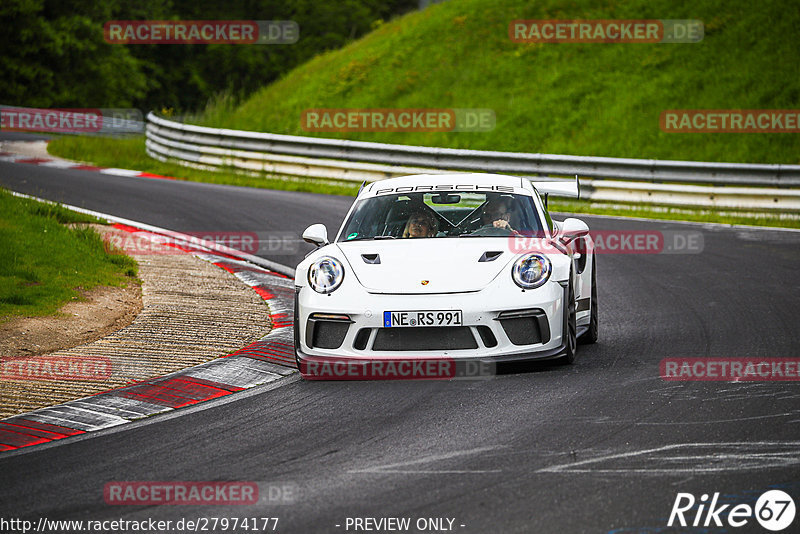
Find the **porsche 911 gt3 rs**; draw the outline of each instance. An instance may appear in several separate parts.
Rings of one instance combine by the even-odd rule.
[[[362,188],[331,243],[323,224],[311,225],[303,234],[303,239],[318,246],[298,265],[295,277],[295,352],[301,372],[312,375],[304,365],[307,361],[428,360],[440,358],[497,362],[548,359],[571,363],[575,360],[577,341],[595,342],[598,334],[597,297],[595,262],[587,225],[578,219],[552,220],[546,208],[547,194],[579,196],[578,182],[533,182],[526,178],[487,174],[437,174],[407,176],[379,181]]]

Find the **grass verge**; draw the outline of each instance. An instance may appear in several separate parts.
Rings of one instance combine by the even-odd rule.
[[[0,297],[0,323],[16,316],[41,316],[54,314],[66,302],[81,298],[80,290],[87,290],[97,286],[125,286],[130,283],[138,283],[136,262],[126,255],[108,252],[100,235],[83,223],[100,223],[96,218],[73,212],[61,206],[15,197],[5,190],[0,189]]]

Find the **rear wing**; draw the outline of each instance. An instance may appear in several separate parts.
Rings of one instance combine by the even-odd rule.
[[[577,174],[574,180],[565,180],[537,181],[531,180],[531,183],[538,192],[544,196],[551,195],[580,198],[580,186]]]

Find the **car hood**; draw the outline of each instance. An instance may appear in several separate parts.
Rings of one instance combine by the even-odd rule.
[[[353,242],[342,242],[337,244],[362,286],[371,293],[397,294],[423,294],[469,292],[481,290],[492,282],[509,264],[516,257],[510,250],[508,237],[484,238],[451,238],[417,239]],[[478,261],[485,253],[501,253],[492,261]],[[376,254],[381,263],[367,263],[377,261]]]

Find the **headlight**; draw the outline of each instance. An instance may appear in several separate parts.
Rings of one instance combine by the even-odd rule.
[[[524,289],[534,289],[544,284],[548,279],[551,273],[551,262],[547,257],[539,254],[532,253],[520,257],[514,264],[512,270],[512,278],[517,285]]]
[[[310,285],[317,293],[328,294],[333,292],[341,285],[344,275],[344,270],[342,264],[336,259],[332,257],[326,256],[317,260],[309,267],[308,276],[308,280]]]

